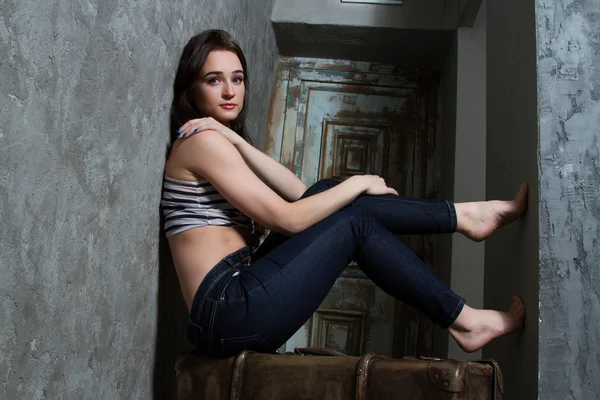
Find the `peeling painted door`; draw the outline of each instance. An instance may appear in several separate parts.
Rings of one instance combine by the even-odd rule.
[[[435,197],[438,178],[436,140],[437,75],[434,71],[408,70],[377,64],[309,59],[282,58],[280,64],[273,100],[265,151],[295,172],[309,186],[321,178],[331,177],[344,179],[356,174],[375,174],[381,176],[402,195],[418,197]],[[307,346],[333,348],[350,355],[372,352],[397,357],[408,355],[429,355],[431,351],[432,322],[385,293],[366,277],[356,264],[352,263],[337,281],[327,297],[311,318],[286,344],[284,350]],[[435,265],[435,244],[430,237],[412,236],[401,238],[430,265]]]

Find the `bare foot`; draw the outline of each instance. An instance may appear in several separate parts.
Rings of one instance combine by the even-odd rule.
[[[494,339],[501,336],[520,330],[523,327],[525,315],[525,307],[521,298],[514,295],[509,311],[505,312],[490,310],[481,310],[473,309],[465,305],[463,309],[456,320],[448,329],[450,333],[460,347],[466,352],[473,352],[478,350]]]
[[[496,230],[505,225],[512,222],[521,216],[525,212],[527,205],[528,188],[527,184],[521,184],[520,189],[513,200],[505,201],[498,200],[455,204],[457,215],[457,231],[461,233],[468,238],[478,242],[484,240]]]

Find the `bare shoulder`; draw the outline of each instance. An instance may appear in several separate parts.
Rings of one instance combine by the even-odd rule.
[[[228,150],[233,149],[233,145],[224,137],[218,132],[211,130],[207,130],[193,135],[187,138],[181,139],[182,141],[179,147],[182,152],[208,152]]]
[[[180,162],[185,164],[191,160],[197,162],[200,157],[213,159],[216,157],[229,155],[231,151],[235,151],[235,149],[229,141],[216,131],[203,131],[203,132],[195,134],[187,138],[179,139],[173,146],[171,151],[170,158],[176,159]]]
[[[218,170],[223,170],[234,169],[241,166],[243,160],[234,146],[222,135],[215,131],[208,130],[195,134],[190,137],[183,139],[173,151],[171,156],[176,160],[178,165],[183,169],[188,171],[197,176],[209,178]]]

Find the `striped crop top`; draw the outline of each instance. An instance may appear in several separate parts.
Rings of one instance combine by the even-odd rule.
[[[186,181],[173,179],[165,176],[161,204],[164,216],[164,225],[166,237],[197,227],[206,226],[221,226],[240,227],[252,231],[252,221],[233,206],[206,180],[196,181]]]

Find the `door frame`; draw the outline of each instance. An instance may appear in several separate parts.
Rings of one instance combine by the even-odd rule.
[[[299,105],[308,103],[301,90],[301,82],[312,82],[337,83],[351,85],[367,85],[385,88],[417,90],[410,121],[406,121],[411,131],[409,135],[413,150],[408,152],[407,173],[403,180],[401,189],[407,196],[436,199],[439,195],[441,168],[441,150],[440,145],[441,127],[439,109],[440,74],[438,69],[343,60],[333,60],[297,57],[281,57],[278,61],[265,140],[265,152],[298,175],[301,167],[303,137],[297,134],[306,117]],[[400,301],[396,310],[396,321],[393,356],[431,356],[433,351],[433,335],[434,325],[429,319]],[[439,275],[438,239],[431,235],[412,235],[401,237],[409,246],[435,273]],[[399,329],[400,321],[404,321],[405,330]],[[346,273],[353,274],[352,264]],[[298,123],[289,124],[289,118]]]

